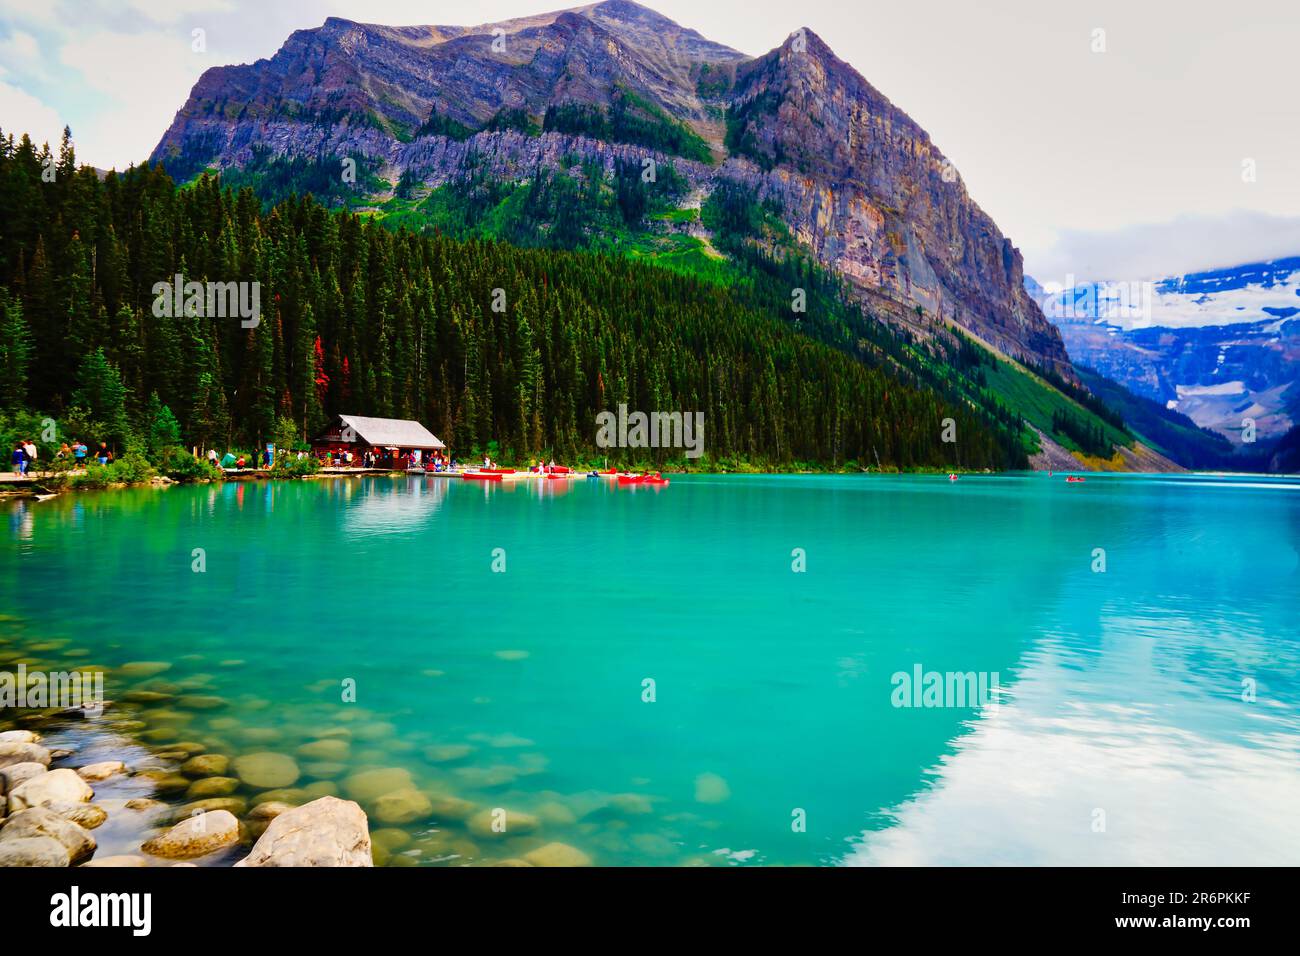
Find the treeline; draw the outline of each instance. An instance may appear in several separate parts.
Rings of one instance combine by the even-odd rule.
[[[615,89],[610,107],[574,102],[555,104],[548,107],[544,116],[542,130],[582,136],[601,141],[638,145],[700,162],[712,163],[712,153],[707,143],[690,128],[626,87]]]
[[[1055,433],[1066,436],[1087,454],[1108,458],[1112,455],[1113,449],[1101,424],[1091,424],[1079,417],[1058,408],[1052,415],[1052,428]]]
[[[179,190],[161,169],[144,167],[100,178],[90,167],[77,168],[69,140],[55,157],[11,136],[0,140],[0,282],[10,293],[4,319],[29,348],[0,354],[0,391],[11,410],[32,409],[124,429],[123,441],[138,441],[165,407],[187,446],[260,446],[286,421],[307,437],[337,412],[420,419],[464,457],[496,442],[503,457],[595,455],[595,414],[625,402],[633,409],[703,411],[706,456],[778,465],[796,461],[841,465],[1008,467],[1008,451],[973,412],[808,337],[721,287],[613,257],[392,231],[350,212],[332,212],[309,198],[293,198],[266,212],[250,189],[232,192],[207,175]],[[260,282],[261,322],[255,327],[189,310],[157,316],[153,286],[178,274],[188,282]],[[956,420],[958,447],[941,442],[942,419]],[[98,408],[87,409],[87,375],[97,379]]]

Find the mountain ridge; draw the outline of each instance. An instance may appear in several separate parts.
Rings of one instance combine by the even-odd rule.
[[[379,186],[365,201],[381,204],[403,183],[422,190],[465,181],[480,168],[503,180],[523,180],[546,172],[573,173],[572,159],[602,165],[610,176],[616,162],[652,158],[679,171],[697,198],[737,184],[776,208],[796,241],[825,267],[844,277],[872,310],[924,340],[954,322],[1004,352],[1074,377],[1061,337],[1024,290],[1020,252],[968,195],[960,178],[924,130],[805,27],[761,57],[749,57],[628,0],[612,1],[477,27],[385,27],[332,18],[319,28],[296,31],[272,58],[241,66],[205,71],[150,158],[184,180],[204,170],[246,167],[259,155],[324,163],[355,155],[367,163]],[[617,117],[635,142],[602,139]]]

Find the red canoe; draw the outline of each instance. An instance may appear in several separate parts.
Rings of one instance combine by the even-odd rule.
[[[499,482],[503,480],[503,475],[500,473],[478,472],[466,472],[461,474],[463,479],[469,480],[495,481]]]
[[[1081,476],[1067,476],[1066,481],[1069,482],[1083,482],[1087,479]]]
[[[638,484],[661,485],[667,485],[670,481],[659,475],[619,475],[618,480],[619,484]]]

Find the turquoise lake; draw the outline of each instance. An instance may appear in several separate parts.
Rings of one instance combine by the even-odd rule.
[[[166,701],[110,708],[104,722],[138,718],[161,747],[170,735],[231,756],[262,750],[293,755],[302,772],[294,787],[373,799],[354,775],[378,767],[420,794],[413,819],[371,820],[384,863],[413,864],[495,863],[558,840],[603,865],[1062,864],[1296,864],[1300,845],[1300,481],[1260,478],[1091,476],[1082,484],[1038,474],[982,477],[675,476],[666,488],[624,488],[604,480],[490,485],[436,478],[364,478],[143,489],[0,503],[8,522],[0,562],[10,647],[33,647],[32,660],[107,666],[106,697],[154,687]],[[895,707],[895,674],[931,671],[997,675],[997,692],[982,706]],[[523,827],[485,834],[474,817],[500,807]],[[171,666],[148,677],[120,664],[144,661]],[[321,735],[344,744],[310,748]]]

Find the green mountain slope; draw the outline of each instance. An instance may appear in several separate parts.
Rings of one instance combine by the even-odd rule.
[[[237,194],[207,176],[179,190],[160,169],[144,167],[100,179],[89,167],[78,168],[67,143],[53,184],[41,181],[43,158],[25,138],[0,147],[0,273],[7,322],[33,343],[30,352],[4,364],[2,388],[11,413],[35,408],[76,424],[78,432],[135,447],[160,403],[172,411],[186,445],[254,445],[287,427],[308,435],[335,412],[418,418],[467,456],[495,444],[506,457],[596,458],[596,413],[625,403],[634,410],[704,413],[706,467],[752,466],[1022,467],[1025,459],[1010,430],[950,389],[932,388],[921,364],[910,372],[892,358],[913,346],[836,300],[829,279],[810,283],[809,333],[776,316],[767,302],[775,288],[758,264],[733,272],[734,283],[709,281],[601,253],[534,248],[431,232],[421,236],[302,198],[264,209],[249,189]],[[205,313],[159,314],[154,286],[179,273],[188,281],[258,281],[262,312],[255,328]],[[519,229],[533,221],[529,210],[568,200],[562,186],[549,198],[535,195],[502,221]],[[680,452],[662,449],[610,454],[612,460],[682,461]],[[958,443],[941,440],[945,418],[954,422]]]

